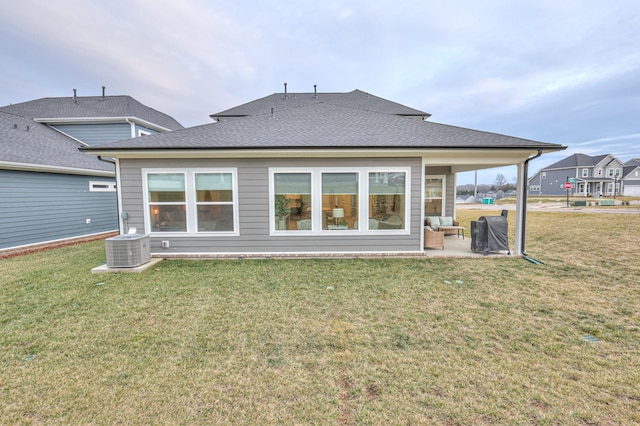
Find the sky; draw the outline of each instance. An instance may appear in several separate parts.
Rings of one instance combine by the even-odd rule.
[[[313,92],[314,83],[320,92],[346,92],[358,89],[432,114],[430,121],[565,145],[567,150],[543,156],[530,162],[530,174],[574,153],[597,155],[610,153],[624,161],[640,157],[640,10],[637,0],[473,0],[407,0],[403,2],[380,0],[290,0],[284,1],[214,0],[55,0],[0,0],[0,106],[46,97],[71,96],[76,88],[79,96],[98,96],[105,85],[107,95],[130,95],[146,105],[173,116],[186,127],[211,122],[209,115],[283,90],[286,81],[290,93]],[[515,183],[516,167],[478,171],[478,183],[493,183],[498,173]],[[458,174],[458,184],[474,183],[474,172]]]

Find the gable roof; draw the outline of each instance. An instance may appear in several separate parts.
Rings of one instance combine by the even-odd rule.
[[[368,111],[411,117],[429,118],[431,114],[402,105],[370,94],[357,89],[351,92],[345,93],[276,93],[215,114],[209,116],[217,120],[231,118],[257,115],[270,114],[273,108],[275,113],[290,109],[321,103],[360,109]]]
[[[31,119],[0,111],[0,168],[19,169],[38,169],[44,171],[58,169],[71,173],[75,173],[91,174],[97,171],[107,172],[112,175],[114,171],[114,165],[100,160],[96,157],[84,154],[78,150],[83,144],[58,132],[47,125],[35,122]]]
[[[294,108],[285,109],[277,113],[256,115],[199,126],[171,132],[84,148],[86,152],[99,151],[178,149],[297,149],[320,148],[336,149],[357,148],[433,149],[452,148],[510,148],[554,150],[565,149],[560,145],[540,142],[493,133],[485,132],[409,118],[392,114],[354,108],[318,101]]]
[[[640,166],[640,158],[633,158],[635,159],[631,159],[625,163],[624,162],[624,166]]]
[[[89,96],[87,97],[48,97],[11,105],[0,107],[0,111],[6,112],[33,119],[37,121],[52,123],[69,119],[76,119],[84,121],[88,119],[104,119],[108,118],[115,119],[135,118],[161,127],[168,130],[176,130],[185,128],[169,115],[162,113],[139,102],[130,96]]]
[[[588,167],[592,167],[596,165],[610,154],[606,154],[597,156],[591,156],[584,154],[576,153],[544,168],[542,170],[560,169],[567,168]]]

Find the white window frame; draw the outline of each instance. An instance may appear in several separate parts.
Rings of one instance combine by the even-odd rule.
[[[426,186],[426,179],[441,179],[443,187],[442,188],[442,197],[429,197],[429,199],[442,199],[442,208],[441,215],[445,217],[446,213],[447,199],[446,200],[447,187],[447,175],[431,175],[425,174],[424,179],[425,180],[424,185]],[[425,216],[426,217],[431,215],[424,211],[425,209],[425,203],[427,199],[426,194],[426,187],[423,195],[423,203],[421,207]]]
[[[314,167],[310,168],[288,167],[277,167],[269,168],[269,224],[270,236],[283,236],[290,237],[295,236],[306,237],[310,236],[347,235],[406,235],[410,234],[411,225],[410,221],[411,211],[411,167],[377,167]],[[312,229],[308,231],[292,230],[282,230],[276,229],[275,210],[275,173],[311,173]],[[358,229],[338,230],[323,230],[322,215],[322,173],[358,173]],[[385,229],[369,230],[369,173],[392,173],[405,172],[405,198],[404,229]]]
[[[546,172],[542,172],[541,175],[541,179],[546,179]]]
[[[203,236],[207,237],[216,236],[240,236],[239,223],[239,212],[237,172],[237,168],[142,168],[144,216],[145,224],[145,232],[154,236]],[[226,203],[233,206],[233,219],[234,227],[233,231],[197,231],[197,201],[195,184],[196,182],[195,175],[202,173],[228,173],[232,175],[232,180],[233,202]],[[150,203],[149,199],[148,182],[148,174],[183,174],[185,178],[185,193],[186,221],[187,228],[186,232],[162,232],[152,231],[150,211],[150,206],[157,203]],[[182,204],[177,202],[170,202],[169,204]]]
[[[582,177],[585,178],[583,177],[588,177],[589,175],[588,171],[590,171],[586,168],[583,168],[582,171]]]
[[[89,181],[89,191],[92,192],[115,192],[116,190],[116,183],[114,182],[102,181]]]

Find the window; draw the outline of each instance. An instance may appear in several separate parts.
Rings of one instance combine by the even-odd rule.
[[[439,216],[444,215],[445,180],[445,176],[425,176],[425,201],[424,212],[425,216]]]
[[[148,195],[148,199],[151,218],[151,232],[187,232],[186,213],[185,178],[184,173],[152,174],[147,175]]]
[[[602,168],[598,168],[597,171],[597,176],[602,176]]]
[[[538,185],[532,185],[529,187],[529,191],[531,192],[535,192],[540,191],[540,186]]]
[[[234,230],[233,186],[232,183],[233,179],[231,173],[195,173],[195,180],[198,232],[219,231],[229,232]]]
[[[145,200],[147,216],[146,215],[147,232],[158,233],[236,233],[237,225],[237,210],[235,170],[188,170],[165,171],[143,170],[147,195]]]
[[[308,231],[312,230],[312,211],[311,187],[311,173],[274,173],[274,211],[277,230]]]
[[[615,171],[615,176],[618,177],[621,175],[621,170],[620,168],[616,168]]]
[[[614,169],[612,168],[611,168],[607,169],[608,178],[609,177],[613,177],[614,175]]]
[[[90,192],[115,192],[116,190],[116,186],[115,182],[90,181],[89,184],[89,188]]]
[[[589,175],[589,170],[587,168],[583,168],[585,169],[582,169],[582,177],[588,177]]]
[[[386,169],[360,168],[355,169],[335,168],[314,168],[310,170],[291,169],[270,169],[270,204],[271,230],[273,235],[299,235],[365,232],[408,232],[409,168],[390,168]]]
[[[546,172],[542,172],[541,178],[544,179],[546,179]]]
[[[406,217],[406,174],[403,172],[374,172],[369,174],[369,228],[376,227],[376,229],[403,229],[402,219]]]
[[[322,173],[322,209],[325,214],[323,221],[323,230],[339,230],[358,229],[358,210],[359,196],[358,173]]]

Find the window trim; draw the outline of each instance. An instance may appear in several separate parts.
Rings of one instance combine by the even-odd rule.
[[[89,191],[92,192],[116,192],[116,182],[100,181],[89,181]]]
[[[588,172],[588,168],[583,168],[582,171],[582,175],[583,179],[584,177],[588,177],[589,176]]]
[[[296,236],[303,237],[316,236],[379,235],[409,235],[411,227],[411,167],[400,167],[396,166],[390,167],[377,166],[373,167],[313,167],[309,168],[291,167],[270,167],[268,170],[269,236],[282,236],[289,237]],[[276,230],[275,211],[275,173],[311,173],[312,229],[307,231],[293,230]],[[322,177],[323,173],[358,173],[358,215],[359,229],[337,230],[322,230]],[[392,173],[405,172],[405,196],[404,229],[385,229],[369,230],[369,173],[385,173]]]
[[[144,222],[145,233],[155,236],[163,237],[190,236],[204,237],[221,236],[240,236],[239,223],[239,210],[237,168],[221,167],[223,168],[145,168],[141,169],[142,175]],[[196,180],[195,175],[201,173],[230,173],[232,176],[232,191],[233,202],[225,202],[233,207],[233,219],[234,227],[233,231],[198,231],[197,212],[198,205],[196,191]],[[148,174],[183,174],[185,181],[185,200],[184,204],[186,209],[186,231],[174,232],[164,232],[152,231],[150,211],[150,207],[156,203],[151,203],[149,199],[148,180]],[[172,202],[164,204],[181,204]]]
[[[447,176],[443,174],[435,175],[431,174],[425,174],[424,177],[425,185],[423,197],[423,204],[421,207],[424,213],[425,217],[430,216],[425,210],[427,200],[433,200],[438,199],[442,200],[441,203],[441,215],[445,217],[447,199],[446,195],[447,189]],[[426,190],[426,179],[442,179],[442,197],[427,197]]]

